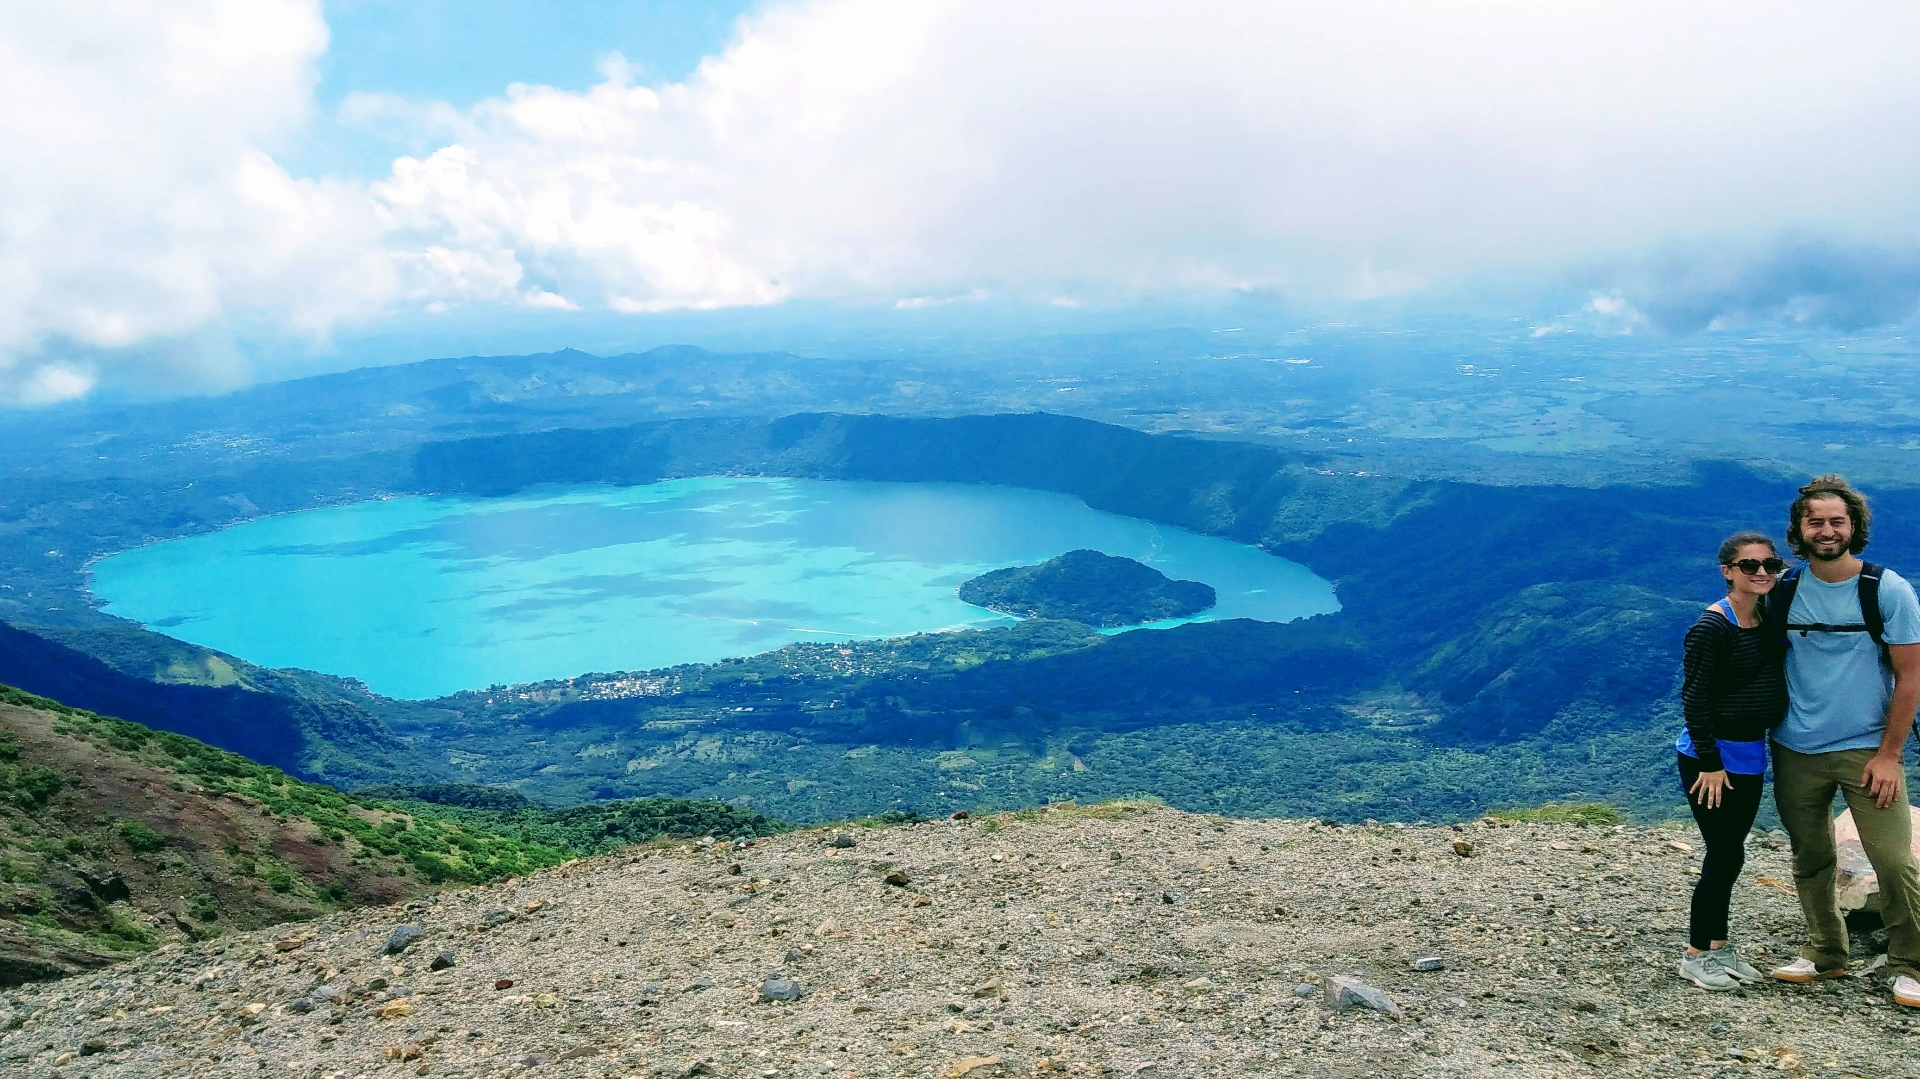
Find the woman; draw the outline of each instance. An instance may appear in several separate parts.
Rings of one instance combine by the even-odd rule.
[[[1676,740],[1679,773],[1707,851],[1692,898],[1689,947],[1679,965],[1679,975],[1707,990],[1728,990],[1763,977],[1727,942],[1730,898],[1744,864],[1745,844],[1760,805],[1767,763],[1767,732],[1784,718],[1787,707],[1783,642],[1761,629],[1761,604],[1785,566],[1770,539],[1756,532],[1740,532],[1723,541],[1718,555],[1727,585],[1727,596],[1708,606],[1684,638],[1683,729]]]

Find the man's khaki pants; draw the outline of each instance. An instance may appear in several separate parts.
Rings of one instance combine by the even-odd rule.
[[[1915,911],[1920,908],[1920,877],[1912,853],[1911,820],[1904,779],[1893,805],[1881,810],[1868,789],[1860,784],[1861,775],[1874,750],[1865,749],[1816,754],[1798,753],[1774,744],[1775,797],[1780,817],[1791,840],[1795,884],[1808,928],[1809,944],[1800,953],[1824,969],[1846,964],[1850,948],[1848,934],[1835,897],[1837,853],[1833,824],[1835,792],[1842,793],[1855,821],[1865,853],[1875,869],[1882,906],[1881,915],[1888,932],[1888,977],[1903,974],[1920,977],[1920,925],[1916,925]]]

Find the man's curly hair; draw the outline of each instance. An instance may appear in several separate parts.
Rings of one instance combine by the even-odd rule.
[[[1801,526],[1809,503],[1815,499],[1838,498],[1845,504],[1852,523],[1852,537],[1847,549],[1850,553],[1858,555],[1868,544],[1872,513],[1865,497],[1851,486],[1845,478],[1836,474],[1818,476],[1799,489],[1799,494],[1790,507],[1790,521],[1786,539],[1793,553],[1803,561],[1812,559],[1812,546],[1802,537]]]

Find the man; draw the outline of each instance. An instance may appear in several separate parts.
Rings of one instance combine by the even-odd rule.
[[[1920,884],[1913,853],[1902,750],[1920,703],[1920,604],[1909,582],[1856,556],[1867,546],[1871,516],[1866,500],[1840,476],[1828,475],[1803,486],[1790,509],[1788,544],[1808,565],[1780,583],[1791,602],[1770,605],[1769,622],[1787,635],[1788,715],[1773,735],[1776,803],[1791,840],[1795,880],[1810,939],[1800,959],[1772,972],[1781,981],[1803,983],[1845,976],[1850,944],[1835,896],[1836,845],[1832,819],[1835,792],[1843,793],[1877,877],[1888,941],[1888,973],[1897,1004],[1920,1009]],[[1877,575],[1877,620],[1863,612],[1862,594],[1873,595]]]

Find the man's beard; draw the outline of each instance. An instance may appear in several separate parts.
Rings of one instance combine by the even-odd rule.
[[[1808,548],[1811,559],[1826,562],[1836,561],[1847,555],[1849,545],[1845,543],[1839,543],[1833,548],[1831,554],[1822,550],[1823,545],[1816,543],[1810,543]]]

